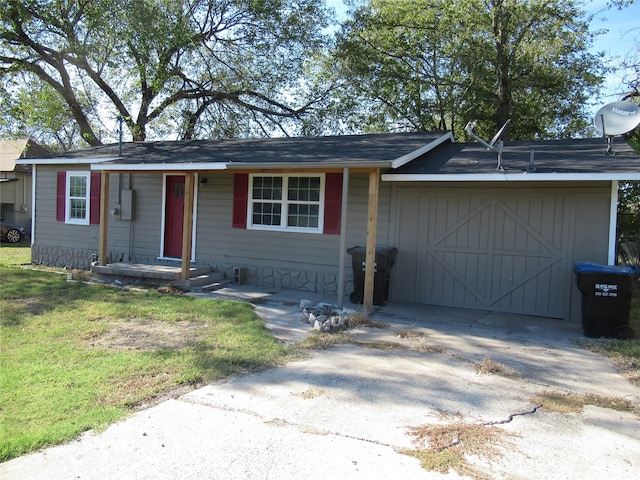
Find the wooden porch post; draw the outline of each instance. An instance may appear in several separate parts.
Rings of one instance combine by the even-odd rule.
[[[109,184],[110,174],[106,171],[101,171],[100,203],[99,234],[99,240],[98,263],[101,267],[107,264],[107,250],[108,228],[109,204]]]
[[[344,271],[345,265],[346,245],[348,200],[349,182],[349,168],[343,168],[343,175],[341,217],[340,233],[339,262],[338,287],[338,306],[341,310],[344,306],[345,276]]]
[[[183,217],[184,221],[183,225],[182,248],[182,261],[181,280],[187,280],[190,278],[190,264],[192,253],[193,212],[194,202],[195,178],[195,173],[189,172],[185,174],[184,214]]]
[[[373,313],[374,272],[375,268],[376,237],[377,227],[378,205],[380,171],[377,169],[369,173],[368,215],[365,269],[363,302],[365,314]]]

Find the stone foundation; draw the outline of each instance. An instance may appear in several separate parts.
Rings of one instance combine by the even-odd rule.
[[[64,267],[71,269],[90,270],[91,263],[97,254],[96,250],[75,249],[63,247],[40,246],[42,245],[32,245],[31,251],[32,259],[32,263],[45,265],[49,266]]]
[[[223,272],[226,279],[233,279],[233,267],[242,267],[246,269],[245,284],[269,288],[276,290],[291,290],[327,294],[336,294],[338,290],[338,274],[259,266],[222,264],[204,262],[202,265],[212,267],[214,271]],[[33,263],[84,270],[90,270],[92,262],[96,260],[98,252],[94,250],[32,245],[32,259]],[[150,264],[161,264],[166,263],[155,257],[138,256],[129,259],[128,255],[118,252],[110,252],[106,263],[121,262],[126,262]],[[350,274],[347,279],[346,293],[350,292],[354,288]]]

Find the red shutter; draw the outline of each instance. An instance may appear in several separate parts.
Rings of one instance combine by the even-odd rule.
[[[340,234],[341,215],[342,193],[343,177],[342,173],[327,173],[325,177],[325,199],[324,222],[324,228],[323,233],[328,234]]]
[[[249,183],[249,174],[234,174],[234,181],[233,204],[233,215],[232,224],[233,228],[246,228],[247,224],[248,193]]]
[[[56,221],[64,222],[65,220],[66,191],[66,172],[57,172],[57,184],[56,207]]]
[[[90,178],[90,224],[100,224],[100,211],[101,189],[101,173],[97,172],[92,172]]]

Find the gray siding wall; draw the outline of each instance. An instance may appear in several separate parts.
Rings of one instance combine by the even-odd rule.
[[[98,255],[99,228],[98,224],[88,225],[73,225],[56,221],[57,173],[69,171],[90,171],[90,166],[38,166],[36,173],[36,194],[35,225],[36,231],[32,253],[33,261],[43,264],[83,269],[88,269],[94,256]],[[137,189],[149,192],[139,196],[134,203],[134,221],[121,220],[118,215],[109,215],[108,224],[108,262],[134,260],[156,262],[159,252],[160,224],[162,189],[162,175],[138,175],[110,173],[109,210],[120,206],[122,189]]]
[[[43,166],[36,166],[34,173],[36,177],[36,194],[34,210],[35,222],[35,235],[33,236],[32,261],[48,265],[85,269],[89,267],[93,255],[98,253],[98,225],[71,225],[56,221],[57,175],[57,171],[90,171],[89,165],[64,168]]]
[[[249,282],[254,284],[332,293],[337,290],[339,259],[340,235],[311,234],[240,229],[232,227],[233,195],[233,175],[226,173],[200,173],[199,178],[207,177],[207,184],[198,184],[195,229],[195,259],[197,264],[211,266],[230,275],[233,267],[247,267]],[[155,173],[110,173],[109,209],[120,206],[120,190],[135,191],[133,220],[121,220],[118,216],[110,215],[108,227],[108,262],[125,261],[152,263],[161,263],[163,174]],[[79,268],[89,268],[92,257],[98,253],[98,225],[78,226],[56,221],[56,176],[58,171],[88,171],[88,167],[67,168],[39,166],[37,174],[38,210],[36,217],[36,236],[33,251],[34,261],[46,264]],[[368,174],[350,174],[346,241],[347,247],[366,244],[366,231],[368,211]],[[391,201],[391,185],[381,183],[377,232],[378,246],[390,246],[389,220]],[[345,276],[351,280],[351,257],[345,253]],[[346,294],[353,289],[348,285]]]
[[[289,288],[302,288],[306,290],[335,292],[337,287],[338,270],[340,258],[340,235],[332,235],[266,231],[232,228],[233,176],[228,174],[218,175],[207,175],[207,184],[199,187],[196,247],[196,258],[198,262],[215,265],[219,270],[228,270],[234,266],[247,267],[250,283]],[[368,201],[368,174],[350,174],[350,192],[348,200],[346,246],[366,245],[366,233]],[[389,217],[391,190],[389,185],[383,185],[379,201],[378,242],[389,242]],[[351,279],[351,258],[346,252],[345,275]],[[281,283],[279,277],[286,278]]]

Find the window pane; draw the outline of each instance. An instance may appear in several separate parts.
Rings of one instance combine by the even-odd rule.
[[[290,227],[313,228],[317,228],[319,223],[319,206],[311,204],[290,204],[288,209],[287,224]]]
[[[318,202],[320,199],[320,177],[290,177],[288,185],[288,201],[307,201]]]
[[[72,219],[86,219],[86,200],[82,199],[70,199],[70,208],[69,217]]]
[[[86,197],[87,187],[87,181],[86,177],[82,176],[70,176],[70,197]]]
[[[282,177],[253,177],[253,184],[252,193],[253,199],[264,200],[282,200]]]
[[[252,223],[255,225],[279,226],[281,222],[281,205],[273,203],[253,202],[253,208]]]

